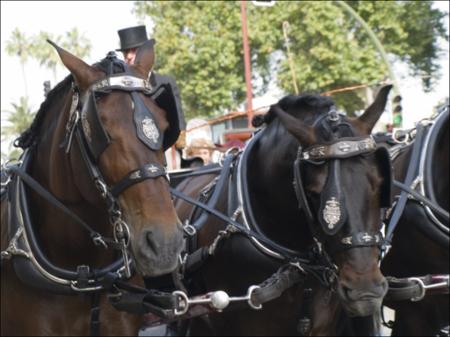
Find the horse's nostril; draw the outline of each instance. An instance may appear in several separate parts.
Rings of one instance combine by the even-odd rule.
[[[351,299],[350,294],[351,296],[351,289],[345,286],[342,286],[342,291],[343,293],[347,299]]]
[[[157,240],[156,240],[152,231],[147,231],[147,233],[145,233],[145,241],[148,247],[154,255],[157,255],[158,253],[158,245]]]
[[[379,285],[380,290],[380,294],[381,296],[385,296],[388,290],[389,286],[387,279],[383,277],[382,281],[380,283],[380,287]]]

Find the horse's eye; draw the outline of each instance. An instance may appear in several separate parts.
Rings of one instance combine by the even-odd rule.
[[[96,101],[97,101],[102,98],[108,95],[111,91],[96,91],[92,94],[94,94],[94,97]]]
[[[320,193],[316,192],[317,191],[306,190],[306,195],[309,200],[313,202],[318,201],[320,198]]]

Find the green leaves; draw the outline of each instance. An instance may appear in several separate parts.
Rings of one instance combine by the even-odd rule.
[[[28,128],[31,124],[35,116],[36,112],[32,110],[29,104],[27,97],[20,97],[18,104],[13,102],[11,104],[13,109],[9,111],[1,111],[8,113],[8,118],[6,119],[6,123],[2,124],[1,128],[2,142],[8,139],[13,139],[17,137]],[[8,153],[3,152],[1,153],[2,161],[11,158],[17,159],[20,155],[21,151],[20,149],[12,149],[9,143],[8,149]]]
[[[62,35],[57,35],[42,31],[35,35],[31,36],[27,36],[17,28],[12,32],[11,37],[6,44],[5,50],[9,55],[13,56],[17,55],[20,59],[22,66],[22,68],[29,58],[36,59],[40,65],[52,70],[56,81],[56,71],[57,67],[62,65],[58,56],[54,51],[53,47],[48,44],[46,40],[49,39],[78,56],[82,58],[89,56],[92,46],[91,42],[74,27],[73,29]]]
[[[11,136],[17,136],[27,129],[31,124],[36,112],[32,112],[27,97],[20,97],[19,103],[11,103],[13,110],[4,112],[9,113],[7,120],[8,125],[4,126],[2,131],[2,135]]]
[[[388,76],[387,68],[366,32],[359,23],[336,3],[329,1],[298,1],[286,2],[278,1],[274,6],[262,8],[247,2],[247,14],[254,92],[263,95],[269,88],[269,83],[275,83],[287,93],[294,93],[292,78],[282,28],[283,21],[288,21],[290,28],[288,35],[297,81],[300,92],[311,91],[319,92],[364,83],[375,83],[385,80]],[[245,87],[240,9],[240,1],[220,2],[216,1],[202,2],[185,1],[181,2],[135,2],[135,12],[142,19],[150,17],[155,24],[153,35],[157,40],[157,63],[155,69],[160,72],[172,74],[176,78],[181,90],[184,108],[188,117],[200,115],[210,116],[238,106],[245,97]],[[444,14],[432,8],[432,1],[348,1],[347,3],[365,20],[384,46],[391,59],[398,58],[409,63],[416,75],[424,76],[425,88],[431,88],[440,71],[437,64],[440,51],[437,43],[440,38],[445,38]],[[334,96],[340,106],[351,112],[363,108],[364,93],[353,92]]]
[[[56,80],[56,68],[62,65],[58,56],[51,45],[46,42],[48,38],[60,45],[64,48],[69,50],[78,56],[83,58],[89,55],[92,46],[89,40],[79,33],[78,29],[74,28],[63,35],[58,36],[42,31],[33,36],[28,36],[16,28],[12,33],[10,39],[6,42],[5,50],[9,56],[18,56],[22,67],[22,74],[25,86],[25,96],[20,98],[18,103],[11,103],[13,110],[4,112],[9,113],[6,126],[2,126],[2,140],[11,139],[18,136],[29,127],[33,120],[35,113],[31,111],[28,100],[27,93],[27,85],[25,67],[25,63],[31,58],[37,60],[41,65],[53,71],[55,82]],[[2,159],[7,155],[2,151]],[[17,155],[17,150],[10,152]]]
[[[21,62],[25,64],[30,56],[30,48],[32,44],[31,39],[24,34],[25,33],[20,32],[18,28],[15,28],[11,35],[10,39],[6,43],[5,49],[6,53],[10,56],[19,56]]]
[[[198,115],[210,115],[234,106],[245,97],[244,73],[240,16],[240,7],[238,2],[154,2],[148,3],[136,2],[136,11],[140,17],[150,13],[155,23],[156,29],[153,35],[157,40],[156,49],[156,71],[173,75],[177,80],[182,95],[184,111],[189,118]]]

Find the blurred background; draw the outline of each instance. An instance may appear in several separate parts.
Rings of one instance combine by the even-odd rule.
[[[431,115],[449,97],[449,1],[293,1],[289,2],[257,1],[197,2],[193,1],[141,2],[120,1],[106,2],[1,1],[1,161],[20,155],[11,143],[30,123],[48,91],[68,74],[53,49],[45,40],[49,38],[89,63],[94,63],[119,46],[117,30],[144,23],[150,36],[157,38],[155,71],[174,76],[180,89],[186,120],[203,120],[213,143],[218,147],[230,142],[242,142],[251,134],[247,116],[262,112],[285,95],[308,92],[331,95],[340,109],[350,115],[358,115],[372,100],[381,84],[390,83],[395,85],[388,107],[377,128],[378,132],[398,127],[411,127],[420,119]]]

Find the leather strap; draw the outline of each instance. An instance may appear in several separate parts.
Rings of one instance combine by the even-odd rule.
[[[416,137],[407,174],[405,179],[404,184],[408,186],[411,186],[416,173],[421,151],[422,145],[422,141],[424,134],[424,126],[419,123],[417,127]],[[399,199],[396,205],[386,230],[385,241],[389,246],[395,229],[403,213],[405,207],[408,200],[408,192],[402,191]]]
[[[274,274],[268,279],[259,285],[260,288],[254,291],[251,298],[253,303],[256,305],[261,305],[272,300],[277,298],[281,296],[284,291],[290,288],[294,285],[304,280],[305,278],[305,274],[302,274],[298,268],[291,266],[287,268],[282,268]]]
[[[448,222],[450,217],[448,212],[437,204],[428,199],[408,186],[398,181],[393,181],[394,185],[400,188],[412,196],[420,202],[431,208],[434,211],[444,218]]]
[[[150,163],[152,164],[147,164],[129,173],[121,180],[117,183],[111,188],[111,192],[114,197],[116,197],[120,194],[126,189],[135,184],[148,179],[155,179],[160,177],[164,177],[169,181],[165,167],[157,163]]]
[[[91,296],[90,327],[90,335],[93,336],[100,336],[100,293],[98,292],[94,292]]]
[[[343,237],[340,242],[340,249],[343,250],[352,248],[363,247],[382,246],[384,242],[382,233],[380,232],[372,234],[359,232],[349,236]]]
[[[218,211],[209,207],[206,205],[176,190],[177,189],[170,188],[172,195],[176,197],[186,201],[191,204],[201,208],[207,212],[215,216],[226,223],[233,225],[237,229],[244,234],[248,236],[253,237],[262,242],[273,249],[278,252],[286,259],[295,259],[295,257],[287,253],[284,248],[272,241],[264,237],[253,231],[246,228],[241,224]]]
[[[25,172],[22,168],[16,166],[12,166],[7,168],[12,172],[18,176],[31,188],[42,197],[66,214],[79,224],[89,232],[91,237],[96,245],[99,245],[99,239],[102,239],[104,241],[108,241],[97,232],[93,230],[90,226],[64,205],[60,201],[44,188],[33,178]]]

